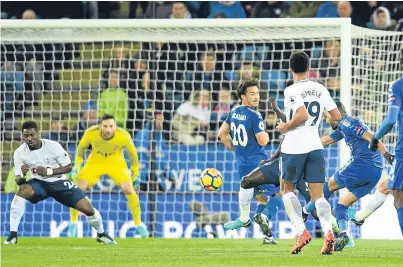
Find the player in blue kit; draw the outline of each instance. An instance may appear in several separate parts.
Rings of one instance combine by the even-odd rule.
[[[259,163],[267,158],[264,148],[269,142],[269,137],[265,130],[265,124],[260,113],[256,111],[260,101],[259,90],[258,86],[259,82],[255,80],[248,80],[241,83],[238,89],[238,96],[241,100],[241,105],[230,112],[226,120],[222,125],[219,130],[218,136],[227,148],[235,152],[238,165],[238,174],[240,179],[258,167]],[[244,190],[241,186],[239,193],[240,217],[235,220],[224,225],[224,228],[230,230],[237,229],[241,227],[248,227],[251,225],[250,214],[250,203],[253,197],[256,192],[253,188]],[[271,195],[276,194],[279,190],[274,186],[264,188],[265,195]]]
[[[327,121],[335,131],[329,135],[321,137],[321,139],[324,146],[335,143],[343,139],[350,148],[352,153],[352,157],[347,164],[335,173],[324,186],[324,197],[327,199],[336,191],[343,188],[347,188],[347,193],[343,194],[335,208],[336,221],[340,230],[339,236],[336,241],[335,251],[342,251],[349,241],[349,236],[347,235],[348,219],[347,209],[359,199],[368,194],[377,184],[381,177],[383,167],[381,153],[390,164],[393,160],[393,156],[387,150],[383,143],[379,142],[379,151],[382,153],[371,151],[368,147],[369,142],[373,139],[373,135],[365,124],[361,120],[352,117],[347,114],[343,105],[341,102],[336,102],[337,107],[342,117],[341,122],[333,121],[328,116]],[[315,209],[315,204],[311,201],[303,209],[303,214],[304,218]]]
[[[396,164],[394,168],[394,175],[392,175],[388,184],[388,189],[392,190],[392,194],[394,197],[394,204],[397,210],[399,222],[402,234],[403,236],[403,76],[391,84],[389,92],[389,103],[387,115],[378,131],[375,134],[370,146],[371,150],[376,150],[379,146],[380,142],[379,140],[391,130],[396,122],[398,122],[398,140],[395,149]],[[401,69],[403,69],[403,46],[401,46],[400,55],[400,61]]]

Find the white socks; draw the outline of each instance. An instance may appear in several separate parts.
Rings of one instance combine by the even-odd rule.
[[[291,221],[294,225],[296,228],[297,234],[300,235],[303,233],[306,228],[305,227],[302,216],[302,207],[298,199],[294,193],[293,192],[289,192],[289,193],[284,194],[282,198],[286,212]]]
[[[249,189],[243,189],[241,186],[239,193],[240,216],[240,221],[244,223],[246,223],[249,219],[250,221],[250,204],[253,197],[254,190],[253,188]]]
[[[364,220],[381,206],[387,198],[388,194],[384,194],[376,190],[374,194],[371,197],[371,199],[366,206],[359,210],[355,215],[355,220],[358,221],[362,221]]]
[[[318,216],[321,224],[322,229],[325,235],[327,234],[329,230],[332,231],[332,220],[331,207],[327,200],[324,198],[319,198],[319,199],[315,201],[315,205],[317,213]]]
[[[102,221],[102,218],[98,210],[94,208],[95,212],[96,213],[92,216],[87,216],[87,220],[90,225],[96,230],[98,234],[100,234],[104,233],[104,229]]]
[[[13,200],[11,204],[10,215],[10,231],[14,232],[18,232],[18,228],[21,219],[24,214],[25,210],[26,199],[23,198],[16,195],[15,195]]]

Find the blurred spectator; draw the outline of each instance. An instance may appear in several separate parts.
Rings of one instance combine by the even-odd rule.
[[[144,18],[149,19],[153,18],[158,19],[160,19],[169,18],[172,12],[172,2],[164,1],[150,1],[144,15]]]
[[[219,94],[218,98],[218,102],[215,106],[211,114],[211,121],[210,128],[213,130],[218,130],[221,123],[225,120],[233,106],[236,104],[232,97],[230,89],[228,87],[230,86],[223,86],[220,91]]]
[[[316,17],[319,18],[334,18],[338,16],[337,9],[337,7],[338,1],[326,1],[320,5],[316,13]]]
[[[44,69],[43,65],[35,60],[35,58],[31,58],[25,65],[25,71],[26,69],[25,76],[25,100],[30,102],[29,104],[37,105],[41,95],[44,89],[44,79],[45,81],[44,73]]]
[[[208,127],[210,119],[210,107],[209,109],[210,94],[208,90],[202,90],[200,91],[193,92],[188,101],[182,104],[178,109],[175,114],[172,122],[173,134],[173,138],[186,145],[199,145],[205,143],[205,138],[203,135],[204,131]]]
[[[45,138],[55,141],[59,142],[65,149],[69,138],[68,135],[68,129],[65,122],[65,117],[59,113],[52,115],[52,117],[51,128],[48,134]]]
[[[308,18],[315,17],[317,11],[319,7],[322,3],[321,1],[292,1],[290,5],[290,7],[287,12],[282,13],[281,17],[302,18]]]
[[[146,11],[149,4],[149,1],[130,1],[129,12],[129,18],[139,18],[143,17],[143,16]],[[137,11],[139,4],[141,8],[141,14],[138,13],[138,9]]]
[[[395,29],[396,21],[392,20],[391,21],[390,13],[388,9],[384,7],[380,7],[375,10],[375,11],[372,16],[371,21],[367,23],[367,27],[371,29],[383,30],[392,31]]]
[[[216,18],[217,13],[223,13],[226,18],[246,18],[246,15],[244,10],[240,2],[238,1],[213,1],[211,2],[210,3],[210,13],[209,18]],[[219,15],[222,16],[222,14]]]
[[[353,9],[350,2],[348,1],[339,1],[337,7],[338,17],[343,18],[351,18],[351,23],[354,25],[364,27],[366,22],[361,18],[359,14],[359,10],[358,10],[354,13],[353,14]]]
[[[187,72],[186,77],[184,99],[188,98],[191,92],[196,90],[205,89],[210,90],[213,94],[213,99],[216,100],[221,86],[221,84],[224,79],[222,71],[217,70],[216,65],[216,56],[215,52],[207,52],[202,55],[200,62],[197,66],[196,70],[192,72]]]
[[[394,19],[398,21],[398,20],[403,19],[403,1],[384,1],[386,2],[382,2],[382,6],[386,7],[390,12],[391,14],[391,19]]]
[[[170,16],[170,19],[191,19],[192,17],[191,13],[188,10],[184,2],[173,2],[172,7],[172,12]]]
[[[18,101],[24,99],[24,73],[19,70],[19,66],[14,62],[6,61],[3,65],[0,71],[1,91],[1,109],[4,113],[1,117],[2,119],[12,117],[10,116],[16,115],[15,110],[22,111],[24,107],[22,101]]]
[[[148,106],[148,99],[147,95],[150,88],[150,74],[147,69],[147,65],[144,60],[138,59],[135,63],[135,69],[131,73],[131,80],[130,85],[127,91],[128,93],[129,108],[128,113],[128,119],[126,124],[127,130],[132,134],[133,138],[139,130],[143,129],[147,116],[146,114]]]
[[[101,117],[105,114],[109,114],[114,116],[117,125],[121,127],[126,129],[126,125],[128,117],[128,103],[129,105],[128,95],[124,89],[120,88],[120,84],[119,73],[116,71],[111,71],[109,75],[109,88],[102,91],[99,96],[97,101],[98,105],[98,116]]]
[[[108,88],[108,79],[109,71],[112,70],[119,72],[120,87],[126,89],[130,87],[130,77],[131,71],[134,67],[133,61],[129,59],[128,50],[123,46],[113,49],[113,54],[111,58],[109,58],[107,67],[105,65],[105,70],[102,76],[103,78],[101,85],[102,88]]]
[[[311,68],[314,73],[310,73],[310,78],[318,78],[322,80],[326,79],[325,82],[321,81],[330,89],[333,89],[334,93],[333,96],[339,92],[340,86],[340,82],[339,78],[340,74],[340,42],[337,40],[330,40],[326,42],[323,57],[317,58],[312,58]]]
[[[267,83],[267,81],[261,80],[261,76],[262,70],[254,65],[250,62],[248,61],[244,61],[241,65],[237,75],[236,74],[237,80],[235,80],[233,84],[233,88],[238,88],[239,84],[242,83],[240,82],[246,80],[255,79],[260,80],[260,90],[264,90],[265,92],[268,88]]]
[[[361,18],[361,21],[366,22],[368,22],[376,9],[381,5],[384,3],[381,1],[350,1],[350,3],[353,9],[353,11],[357,11],[357,15]]]
[[[76,126],[71,132],[71,133],[69,137],[70,141],[77,141],[81,140],[82,137],[85,131],[85,130],[94,125],[98,124],[98,120],[97,113],[96,109],[92,108],[83,111],[80,119]]]
[[[280,142],[280,139],[281,133],[280,133],[276,130],[277,122],[278,121],[277,118],[276,113],[272,110],[268,110],[267,113],[265,120],[266,124],[266,131],[267,131],[269,135],[269,139],[271,142],[278,143]]]
[[[22,19],[35,19],[37,18],[36,13],[32,10],[28,9],[30,10],[25,10],[22,15]]]
[[[284,1],[261,1],[255,5],[252,11],[252,18],[279,18],[285,14],[287,13],[289,6],[288,7],[288,2]]]

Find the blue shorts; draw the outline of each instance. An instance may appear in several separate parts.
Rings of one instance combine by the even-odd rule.
[[[389,179],[387,188],[390,190],[403,190],[403,160],[396,160],[394,164],[394,168],[390,175],[389,174]]]
[[[382,169],[371,164],[367,164],[362,162],[354,161],[350,161],[334,174],[335,181],[340,188],[346,188],[358,198],[361,198],[368,194],[374,188],[375,188],[381,177],[382,173]]]
[[[259,186],[260,187],[255,188],[255,196],[256,194],[256,190],[267,190],[268,193],[278,193],[280,189],[280,161],[281,160],[277,159],[273,161],[265,164],[259,167],[259,168],[262,172],[267,184]],[[301,194],[305,199],[308,203],[310,201],[310,197],[309,192],[307,189],[307,186],[304,180],[301,179],[298,183],[297,182],[296,188]],[[263,193],[267,196],[269,196],[269,194]],[[271,188],[267,186],[272,185]]]
[[[71,181],[64,180],[53,182],[46,182],[36,179],[30,179],[27,183],[31,185],[34,191],[34,195],[31,199],[27,199],[32,203],[35,204],[50,197],[54,198],[58,202],[68,207],[75,207],[78,202],[82,199],[86,197],[85,193],[79,188],[75,185],[70,182]]]
[[[323,155],[323,150],[315,150],[308,153],[302,154],[291,154],[281,153],[281,169],[282,173],[281,178],[287,181],[294,182],[292,183],[296,184],[302,179],[309,183],[325,183],[325,161]]]

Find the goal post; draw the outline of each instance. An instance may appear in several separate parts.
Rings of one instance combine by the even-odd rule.
[[[282,108],[286,81],[292,79],[287,60],[294,49],[302,49],[310,55],[311,61],[310,79],[316,80],[328,87],[333,97],[344,102],[347,112],[368,122],[374,131],[386,113],[386,86],[398,77],[397,46],[402,40],[402,33],[375,31],[352,26],[350,19],[330,18],[290,19],[285,19],[149,20],[1,20],[2,93],[1,114],[1,148],[3,188],[7,174],[12,168],[12,154],[21,142],[20,129],[22,120],[29,118],[38,121],[44,137],[61,142],[74,159],[76,145],[85,128],[93,122],[99,111],[99,98],[102,92],[110,87],[122,89],[128,96],[127,120],[118,121],[133,135],[140,159],[142,184],[140,194],[143,221],[150,226],[157,237],[249,237],[262,237],[257,227],[251,231],[225,232],[220,223],[237,215],[240,179],[237,175],[234,155],[222,146],[215,136],[221,112],[228,112],[227,105],[233,107],[238,100],[232,96],[241,77],[251,77],[260,79],[262,104],[260,110],[270,131],[272,141],[268,147],[268,154],[277,149],[279,136],[275,130],[275,118],[270,111],[268,97],[275,97]],[[108,230],[112,236],[134,236],[131,219],[124,197],[108,178],[104,177],[91,192],[90,197],[103,216]],[[50,199],[42,204],[29,205],[20,227],[23,235],[65,237],[69,212]],[[209,92],[210,125],[198,134],[205,140],[197,145],[185,145],[189,140],[178,136],[175,121],[178,107],[204,88]],[[199,185],[198,176],[206,167],[215,167],[224,174],[224,183],[221,189],[213,193],[204,192]],[[351,156],[349,149],[342,142],[337,146],[330,146],[325,149],[328,177]],[[291,238],[293,233],[284,211],[280,211],[273,221],[273,229],[276,237]],[[7,233],[9,212],[12,195],[2,194],[1,208],[2,232]],[[79,231],[80,236],[92,235],[88,226],[81,217]],[[396,134],[392,133],[386,143],[392,149]],[[322,122],[320,134],[327,134],[332,131]],[[198,204],[205,205],[205,214],[196,208]],[[229,91],[230,101],[224,102],[225,91]],[[309,221],[309,230],[315,229],[315,222]],[[360,236],[360,230],[353,229],[355,236]],[[215,220],[208,223],[203,215]],[[157,128],[161,115],[165,119]],[[179,125],[184,122],[180,116]]]

